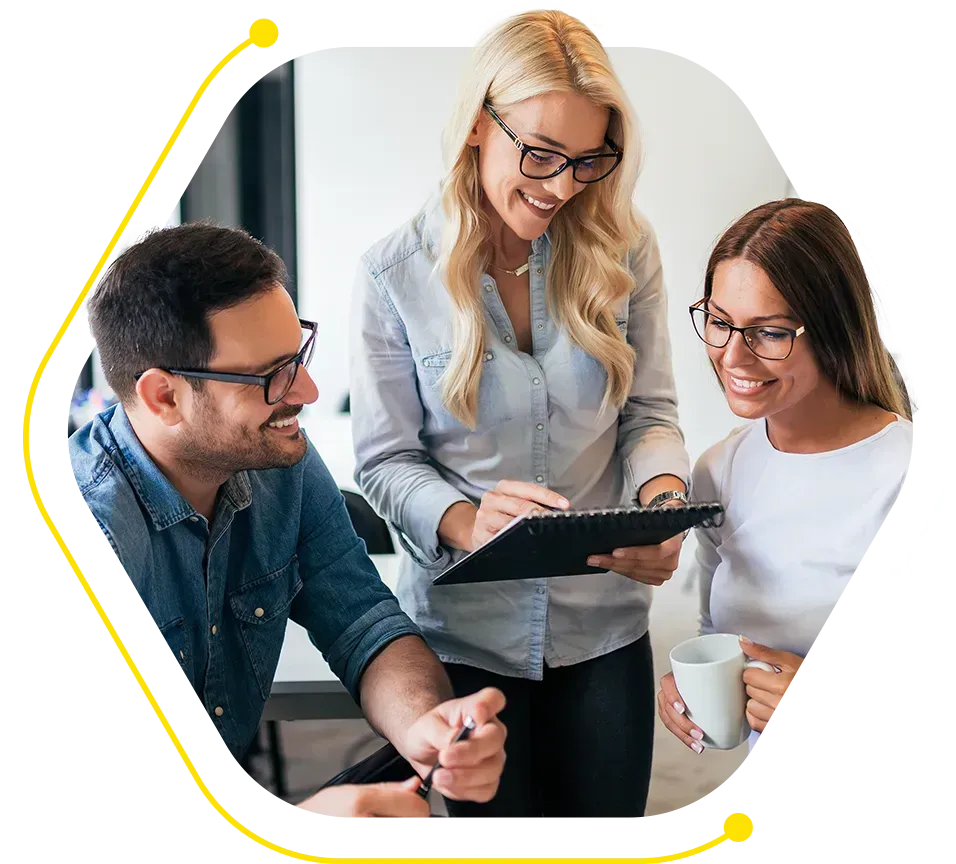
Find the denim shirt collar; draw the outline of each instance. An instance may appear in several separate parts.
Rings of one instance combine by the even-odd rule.
[[[199,515],[156,465],[148,454],[136,435],[122,406],[116,404],[108,424],[123,461],[125,474],[150,517],[157,531],[161,531],[190,517]],[[247,472],[242,471],[231,476],[222,487],[222,491],[229,499],[235,511],[244,509],[252,503],[252,488]]]
[[[439,187],[429,198],[422,211],[421,218],[421,233],[423,243],[431,259],[437,260],[440,251],[442,238],[446,220],[441,201],[441,188]],[[550,229],[532,241],[532,251],[534,255],[540,253],[546,244],[549,248],[551,244]]]

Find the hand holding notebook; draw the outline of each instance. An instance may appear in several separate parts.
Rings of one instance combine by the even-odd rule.
[[[657,547],[689,528],[717,518],[723,511],[718,504],[691,505],[681,508],[646,510],[638,507],[587,511],[545,510],[536,500],[504,501],[503,506],[490,508],[486,531],[492,538],[433,580],[436,585],[549,577],[616,570],[648,584],[662,584],[673,568],[665,563],[655,572],[654,564],[679,551],[679,541],[672,542],[674,549]],[[502,481],[493,493],[486,493],[476,521],[475,537],[481,536],[478,529],[480,514],[489,496],[500,495],[502,499],[515,497],[506,494],[527,486],[548,503],[568,503],[550,490],[515,481]],[[507,521],[508,507],[518,511]],[[597,565],[588,565],[588,559],[599,561]],[[543,493],[555,497],[548,500]]]
[[[528,482],[509,480],[502,480],[490,491],[483,495],[476,515],[472,538],[473,549],[479,547],[492,539],[518,517],[538,511],[565,510],[570,509],[570,502],[559,494],[543,486]]]

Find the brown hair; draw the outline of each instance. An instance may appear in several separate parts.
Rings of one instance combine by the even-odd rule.
[[[124,251],[111,265],[89,299],[88,312],[91,330],[98,348],[106,380],[121,401],[128,405],[135,401],[137,375],[150,368],[203,368],[215,351],[209,320],[214,313],[237,305],[277,285],[286,286],[289,277],[280,256],[242,230],[200,222],[156,230]],[[194,390],[203,390],[202,380],[189,378]]]
[[[741,258],[760,267],[804,325],[820,369],[844,398],[876,405],[911,420],[911,407],[906,389],[896,364],[880,338],[871,290],[855,246],[844,223],[832,210],[821,204],[790,198],[763,204],[745,214],[722,235],[711,254],[705,276],[705,299],[711,296],[715,270],[721,262]]]

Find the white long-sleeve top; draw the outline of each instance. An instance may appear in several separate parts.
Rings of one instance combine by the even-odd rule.
[[[912,423],[900,417],[875,434],[844,448],[810,455],[780,452],[771,445],[763,419],[739,428],[700,456],[693,473],[693,498],[697,501],[720,501],[726,510],[720,528],[697,529],[698,548],[693,566],[700,590],[700,633],[722,632],[740,634],[769,647],[805,656],[897,497],[909,465],[912,443]]]

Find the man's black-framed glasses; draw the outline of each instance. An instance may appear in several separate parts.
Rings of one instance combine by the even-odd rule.
[[[299,352],[266,375],[260,375],[200,369],[188,369],[170,368],[164,371],[180,376],[248,385],[257,385],[262,387],[266,404],[275,405],[284,398],[292,387],[300,367],[308,367],[314,352],[317,323],[299,319],[300,326],[309,332]]]
[[[795,339],[806,331],[804,326],[795,329],[761,324],[739,327],[733,325],[708,310],[701,305],[706,303],[707,298],[703,298],[689,307],[690,314],[697,334],[701,340],[712,347],[721,348],[726,347],[734,332],[740,332],[746,345],[757,357],[767,360],[785,360],[790,356]]]
[[[521,155],[519,166],[521,174],[531,179],[546,179],[559,175],[570,166],[575,180],[581,183],[593,183],[604,179],[616,169],[622,160],[624,152],[609,137],[605,136],[605,142],[612,152],[573,158],[554,150],[526,145],[507,125],[486,101],[484,108],[501,129],[505,132]]]

